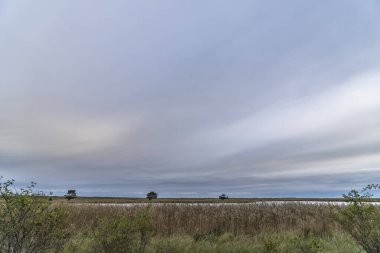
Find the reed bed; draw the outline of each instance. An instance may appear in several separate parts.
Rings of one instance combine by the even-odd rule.
[[[104,217],[121,216],[133,217],[137,211],[147,208],[155,230],[157,235],[168,236],[178,234],[183,234],[195,236],[206,236],[210,234],[220,235],[224,233],[232,233],[238,235],[256,235],[265,232],[277,233],[286,232],[296,233],[306,236],[310,234],[317,235],[322,235],[329,234],[337,230],[338,224],[334,221],[333,216],[335,212],[339,207],[327,205],[316,205],[297,203],[274,204],[266,203],[259,204],[239,205],[223,205],[219,206],[209,205],[174,205],[170,204],[146,206],[147,207],[137,206],[130,207],[122,206],[76,205],[69,206],[71,216],[71,225],[75,230],[84,232],[89,231],[96,227],[98,220]]]

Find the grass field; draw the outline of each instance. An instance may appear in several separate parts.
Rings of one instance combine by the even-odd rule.
[[[206,252],[229,252],[234,253],[241,252],[266,253],[287,252],[291,253],[335,252],[355,253],[364,252],[349,235],[344,232],[336,221],[335,216],[341,207],[321,205],[309,205],[292,203],[277,205],[269,203],[237,206],[184,206],[170,205],[139,207],[76,205],[70,205],[71,220],[70,227],[75,232],[69,242],[65,245],[64,252],[93,252],[95,245],[100,246],[96,236],[98,232],[99,224],[104,224],[98,221],[105,220],[109,222],[120,221],[124,218],[131,220],[135,219],[140,211],[147,211],[145,218],[150,220],[152,228],[147,245],[142,252],[156,253]],[[110,226],[101,237],[106,241],[117,238],[117,226]],[[98,252],[117,252],[116,249],[109,248]],[[114,235],[109,238],[104,238],[104,234]]]
[[[33,192],[33,185],[19,194],[12,191],[13,182],[9,181],[0,187],[2,199],[0,203],[0,252],[17,253],[191,253],[318,253],[334,252],[347,253],[379,253],[380,240],[377,235],[380,227],[380,210],[378,206],[366,203],[366,200],[376,201],[376,199],[367,198],[352,192],[351,205],[328,204],[324,202],[336,202],[345,200],[337,198],[241,198],[221,200],[216,198],[171,198],[150,200],[139,198],[79,197],[69,201],[63,197],[53,197]],[[236,203],[224,206],[222,203]]]
[[[114,197],[76,197],[76,198],[67,203],[131,203],[251,203],[260,202],[283,201],[288,201],[292,202],[303,201],[328,202],[340,202],[345,200],[342,198],[295,198],[291,197],[287,198],[231,198],[223,200],[216,198],[161,198],[150,200],[143,198],[136,198]],[[64,197],[60,197],[54,196],[53,199],[57,201],[67,201]],[[377,199],[373,199],[373,201],[377,201]]]
[[[152,200],[128,198],[89,198],[79,197],[70,201],[62,197],[58,197],[32,196],[27,194],[23,196],[17,195],[4,196],[4,200],[0,205],[1,225],[0,234],[0,246],[5,252],[62,253],[210,253],[327,253],[362,253],[366,252],[358,242],[342,224],[338,217],[348,206],[305,203],[301,201],[321,202],[326,201],[341,201],[341,199],[328,199],[292,198],[282,199],[278,198],[266,199],[230,199],[226,200],[212,199],[160,199]],[[13,251],[18,247],[30,248],[29,244],[45,248],[37,251]],[[143,205],[111,205],[115,203],[146,203]],[[371,222],[372,218],[359,218],[365,216],[359,216],[358,222]],[[238,203],[235,205],[213,205],[216,203]],[[372,214],[371,210],[362,214]],[[158,206],[154,203],[165,203]],[[11,251],[7,250],[12,243]],[[107,203],[99,206],[98,203]]]

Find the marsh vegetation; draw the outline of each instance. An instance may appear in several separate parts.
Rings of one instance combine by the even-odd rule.
[[[108,206],[83,204],[75,205],[52,200],[42,193],[34,191],[34,184],[25,189],[17,191],[12,180],[1,184],[0,233],[0,252],[12,253],[53,252],[77,253],[96,252],[100,253],[109,252],[167,253],[198,252],[255,252],[259,253],[270,252],[338,252],[353,253],[366,252],[370,253],[379,252],[380,209],[369,202],[371,195],[367,192],[378,186],[367,187],[362,191],[352,191],[344,197],[350,202],[347,206],[289,203],[278,204],[260,203],[245,205],[179,205],[171,204],[135,206]]]

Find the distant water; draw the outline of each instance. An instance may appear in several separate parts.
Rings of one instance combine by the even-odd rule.
[[[259,202],[241,203],[230,203],[232,202],[224,203],[155,203],[157,202],[151,203],[72,203],[75,205],[98,206],[120,206],[127,207],[146,206],[150,205],[159,206],[168,206],[172,205],[177,206],[238,206],[261,205],[280,205],[289,204],[312,205],[332,205],[343,206],[348,204],[347,202],[339,201],[257,201]],[[375,205],[380,205],[380,202],[370,202]]]

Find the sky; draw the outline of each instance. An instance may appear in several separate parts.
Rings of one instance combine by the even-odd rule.
[[[171,1],[88,0],[26,1],[1,0],[0,5],[0,175],[5,179],[14,179],[22,185],[32,181],[37,182],[39,189],[61,195],[71,188],[76,189],[79,196],[117,196],[144,197],[147,191],[155,190],[160,197],[215,197],[224,192],[231,197],[337,197],[353,188],[361,188],[370,183],[380,183],[380,4],[377,0],[358,1],[354,0],[316,1],[195,0]]]

